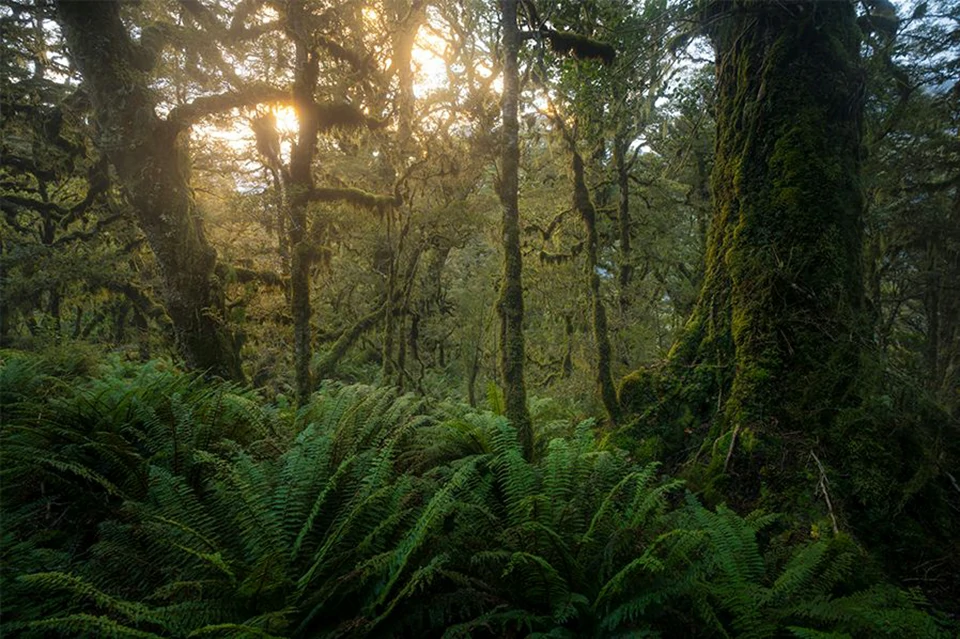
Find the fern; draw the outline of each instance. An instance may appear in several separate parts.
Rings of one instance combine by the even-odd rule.
[[[75,636],[89,636],[104,637],[112,639],[159,639],[162,635],[139,630],[119,623],[109,617],[80,613],[76,614],[37,621],[29,624],[27,628],[47,634],[51,632],[62,635]]]
[[[535,462],[523,459],[514,429],[502,416],[446,407],[433,414],[419,398],[369,386],[324,386],[300,412],[265,408],[248,392],[154,367],[110,371],[93,381],[73,376],[66,385],[27,358],[0,365],[0,380],[14,380],[15,388],[2,388],[3,532],[0,541],[5,620],[0,630],[32,636],[207,637],[515,636],[560,637],[667,636],[938,636],[939,628],[918,596],[882,585],[858,591],[849,583],[859,552],[851,543],[816,541],[791,547],[766,543],[758,533],[778,521],[776,514],[753,513],[744,518],[723,506],[710,511],[691,496],[678,505],[673,497],[683,484],[660,476],[657,464],[638,465],[620,451],[595,442],[592,422],[565,422],[545,403]]]

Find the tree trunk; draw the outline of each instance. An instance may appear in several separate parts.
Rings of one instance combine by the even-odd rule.
[[[398,5],[397,25],[393,37],[393,64],[396,70],[398,81],[397,103],[398,111],[398,126],[396,140],[399,156],[395,159],[396,165],[403,169],[415,152],[411,144],[415,110],[414,71],[412,67],[412,55],[417,33],[426,16],[426,4],[420,0],[415,0],[408,6],[404,3]],[[385,217],[386,226],[385,241],[389,256],[386,292],[387,307],[384,320],[381,376],[384,384],[389,383],[395,378],[397,386],[402,387],[404,380],[405,351],[403,329],[404,318],[402,313],[398,314],[394,306],[398,292],[397,288],[401,286],[399,268],[402,255],[402,242],[404,233],[396,234],[399,217],[395,211],[389,211]],[[398,343],[396,360],[394,343]]]
[[[503,385],[506,416],[517,430],[526,459],[532,458],[534,441],[530,416],[528,411],[524,375],[525,352],[523,326],[522,258],[520,248],[520,236],[518,190],[519,143],[518,110],[519,88],[518,56],[520,37],[517,21],[517,0],[501,0],[504,58],[503,69],[501,165],[500,170],[500,197],[502,208],[502,237],[504,252],[504,267],[499,299],[497,306],[501,321],[500,342],[500,363]]]
[[[611,373],[611,348],[605,307],[601,298],[598,253],[599,240],[596,225],[596,212],[586,184],[583,161],[572,140],[568,140],[571,150],[574,187],[574,209],[580,214],[586,233],[586,276],[592,311],[594,335],[597,351],[596,377],[597,387],[608,418],[609,425],[616,425],[620,417],[620,410]]]
[[[563,357],[561,370],[562,378],[567,379],[572,375],[573,367],[572,358],[573,350],[574,328],[571,314],[567,313],[563,315],[565,336],[565,352]]]
[[[287,200],[289,208],[289,229],[291,256],[291,301],[294,332],[294,353],[295,383],[298,406],[308,401],[313,389],[310,362],[312,354],[310,285],[313,248],[307,232],[309,197],[314,185],[312,165],[318,138],[319,126],[314,98],[319,72],[319,59],[317,53],[308,43],[298,39],[295,45],[296,67],[293,89],[293,99],[298,121],[298,140],[291,154]],[[287,19],[292,26],[305,20],[303,3],[291,3]]]
[[[618,221],[620,264],[620,268],[618,276],[619,300],[620,310],[625,313],[630,306],[629,289],[632,279],[633,269],[631,261],[631,226],[629,204],[629,168],[626,162],[626,154],[629,143],[622,134],[614,138],[614,163],[618,188]]]
[[[91,100],[101,135],[100,144],[114,166],[135,211],[139,223],[157,259],[162,274],[166,309],[174,326],[176,341],[189,367],[234,380],[243,380],[237,343],[224,323],[224,297],[222,285],[214,274],[216,253],[205,238],[202,222],[188,184],[188,159],[185,152],[186,134],[155,115],[155,101],[150,90],[150,78],[136,67],[134,46],[119,16],[120,3],[58,2],[58,15],[74,63],[83,75],[85,89]]]
[[[869,323],[863,308],[860,189],[862,81],[859,65],[859,34],[852,4],[844,2],[761,3],[745,1],[715,2],[708,18],[717,58],[717,146],[712,181],[714,212],[706,248],[705,278],[695,310],[671,352],[666,382],[647,372],[628,375],[621,388],[621,402],[638,413],[663,401],[665,392],[685,408],[677,412],[695,416],[679,426],[678,440],[689,438],[704,421],[714,420],[706,446],[725,471],[733,461],[738,440],[752,453],[753,477],[769,478],[783,471],[785,458],[800,456],[802,443],[833,436],[830,427],[839,410],[851,405],[850,387],[858,372],[861,339]],[[663,415],[654,410],[646,412],[653,420],[662,420]],[[678,441],[674,450],[689,448],[689,442]],[[788,432],[792,448],[785,449]]]

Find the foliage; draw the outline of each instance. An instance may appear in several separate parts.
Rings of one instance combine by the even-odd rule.
[[[589,420],[541,443],[536,460],[524,461],[513,429],[503,417],[452,407],[429,411],[422,401],[389,388],[329,385],[298,412],[273,407],[229,385],[208,383],[157,362],[146,366],[102,365],[98,377],[67,376],[39,358],[6,351],[3,361],[3,552],[4,631],[19,636],[451,636],[775,636],[821,632],[938,636],[938,628],[919,595],[852,578],[860,550],[844,539],[787,544],[782,537],[764,535],[777,517],[757,514],[742,518],[725,508],[706,510],[692,495],[678,501],[681,483],[659,476],[656,464],[639,465],[621,451],[596,443]]]
[[[503,280],[501,117],[505,23],[496,3],[467,0],[308,1],[220,0],[112,4],[95,13],[75,2],[0,0],[0,590],[4,635],[471,636],[856,636],[934,634],[919,599],[890,585],[921,588],[933,608],[960,613],[960,474],[960,144],[960,1],[760,2],[755,0],[519,1],[519,207],[525,379],[534,431],[531,460],[518,460],[505,401],[518,388],[501,375],[497,291]],[[608,431],[596,388],[602,359],[620,385],[618,431]],[[808,274],[840,268],[851,303],[828,308],[838,288]],[[843,261],[827,228],[842,217],[852,222]],[[809,24],[795,51],[771,27]],[[200,379],[218,373],[251,380],[254,390]],[[813,96],[832,105],[826,115],[795,112]],[[743,515],[760,504],[784,512],[780,519]],[[841,216],[825,214],[846,190],[852,207]],[[708,508],[684,497],[676,473]],[[746,344],[776,357],[737,356]],[[850,64],[827,63],[846,45]],[[716,285],[732,268],[738,286]],[[838,144],[850,161],[827,157]]]

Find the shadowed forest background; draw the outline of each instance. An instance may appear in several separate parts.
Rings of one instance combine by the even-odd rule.
[[[145,0],[138,2],[0,0],[0,634],[13,637],[951,637],[960,632],[960,3],[955,0],[596,0],[550,3],[531,0]]]

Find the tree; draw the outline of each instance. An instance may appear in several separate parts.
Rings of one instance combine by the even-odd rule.
[[[350,101],[351,96],[322,84],[334,80],[338,66],[346,67],[357,92],[377,74],[374,61],[362,47],[365,32],[360,15],[347,10],[320,15],[307,2],[297,1],[286,4],[281,15],[286,39],[279,44],[278,56],[292,49],[291,98],[297,121],[296,143],[292,144],[288,163],[281,156],[281,146],[273,114],[261,114],[253,121],[258,150],[277,190],[281,220],[289,226],[290,272],[290,298],[294,338],[294,384],[298,403],[305,404],[314,388],[311,366],[314,332],[312,327],[313,305],[311,301],[312,269],[327,240],[324,224],[313,219],[318,207],[344,202],[354,208],[383,212],[400,202],[392,195],[376,195],[357,188],[317,185],[315,164],[320,136],[382,126],[380,120],[364,113],[360,106]],[[354,328],[341,334],[344,338],[320,364],[321,373],[326,373],[358,336],[385,313],[374,313],[361,320]]]
[[[188,366],[225,378],[242,379],[238,342],[224,320],[224,291],[215,273],[217,258],[204,233],[203,222],[189,187],[186,131],[199,116],[236,105],[260,102],[272,94],[269,88],[198,99],[162,118],[156,114],[157,101],[150,85],[149,72],[156,63],[157,50],[150,51],[144,38],[135,44],[121,20],[119,3],[58,2],[58,17],[74,64],[81,71],[100,132],[100,145],[118,174],[146,238],[157,258],[163,278],[165,306],[173,324],[177,343]]]
[[[506,415],[517,429],[524,453],[529,459],[533,451],[533,432],[527,402],[524,374],[525,351],[523,329],[524,302],[523,297],[518,190],[519,144],[518,105],[520,89],[518,63],[520,36],[517,19],[517,0],[500,0],[501,24],[503,32],[503,89],[501,101],[502,140],[499,189],[502,211],[501,231],[504,251],[502,280],[497,307],[501,322],[500,335],[500,364],[506,409]]]
[[[860,37],[852,5],[843,2],[759,3],[741,1],[710,3],[704,19],[716,51],[718,144],[712,179],[714,214],[708,236],[704,284],[693,314],[672,351],[666,383],[647,371],[628,375],[621,388],[621,402],[637,411],[666,394],[690,416],[671,433],[675,446],[700,426],[695,420],[715,413],[709,438],[714,466],[728,470],[737,445],[751,450],[752,477],[777,476],[774,464],[784,454],[797,461],[818,438],[832,438],[831,427],[841,407],[851,406],[867,319],[864,309],[861,261],[861,121],[863,82],[859,64]],[[759,481],[737,487],[749,498],[758,497]],[[799,433],[799,440],[787,442],[788,433]]]
[[[960,56],[956,55],[957,27],[960,22],[960,3],[919,3],[909,20],[903,20],[894,38],[879,29],[867,33],[869,95],[866,122],[868,153],[864,179],[867,196],[866,225],[867,293],[875,318],[876,340],[886,358],[910,380],[922,380],[925,388],[950,412],[956,414],[960,397],[956,391],[960,380],[960,238],[960,144],[955,133],[960,114],[960,95],[950,81],[960,69]]]

